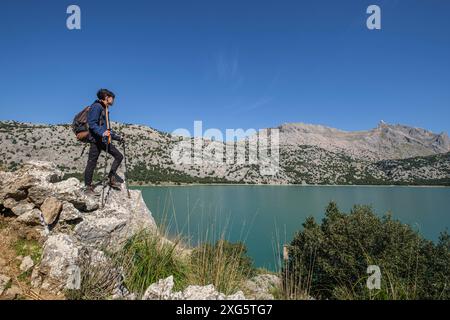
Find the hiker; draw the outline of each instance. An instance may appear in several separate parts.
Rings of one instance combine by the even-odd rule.
[[[111,167],[108,177],[110,187],[120,189],[120,184],[116,178],[116,172],[123,159],[123,156],[119,150],[111,143],[107,146],[109,135],[113,141],[114,140],[121,142],[124,142],[124,138],[114,133],[112,130],[108,130],[106,118],[106,108],[108,108],[114,104],[115,94],[106,89],[100,89],[97,93],[97,100],[90,106],[87,117],[89,132],[87,139],[90,144],[88,159],[85,171],[85,180],[86,192],[87,194],[98,195],[95,191],[92,182],[94,171],[96,167],[99,156],[102,150],[104,151],[108,150],[108,153],[113,156],[114,160]]]

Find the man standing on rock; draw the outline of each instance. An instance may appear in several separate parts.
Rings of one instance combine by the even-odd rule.
[[[89,138],[90,148],[85,173],[85,178],[86,194],[99,195],[92,184],[93,175],[95,170],[100,153],[107,150],[114,158],[108,177],[110,187],[120,189],[120,185],[116,179],[116,172],[123,159],[123,156],[117,148],[111,143],[108,144],[108,138],[121,142],[125,141],[122,137],[116,134],[107,127],[107,117],[109,120],[109,113],[108,108],[114,104],[115,94],[106,89],[100,89],[97,93],[97,99],[90,107],[87,118],[89,129]]]

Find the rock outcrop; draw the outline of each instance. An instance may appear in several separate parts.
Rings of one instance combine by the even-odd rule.
[[[77,179],[73,178],[62,180],[63,174],[54,164],[48,162],[30,161],[16,172],[0,172],[0,208],[3,214],[17,217],[14,221],[18,228],[22,227],[31,227],[40,237],[43,247],[42,260],[32,271],[32,285],[56,294],[61,293],[66,289],[76,287],[79,277],[80,269],[79,265],[83,254],[93,255],[107,248],[113,250],[125,240],[142,229],[147,229],[157,233],[157,229],[154,219],[143,201],[140,191],[131,190],[129,199],[126,190],[108,190],[106,205],[101,209],[99,205],[100,201],[99,197],[90,197],[85,195],[81,184]],[[20,267],[24,271],[28,271],[34,266],[30,257],[25,257]]]
[[[246,300],[244,295],[241,290],[232,295],[228,296],[217,291],[213,285],[201,286],[192,285],[187,287],[185,290],[177,292],[173,292],[174,283],[173,276],[161,280],[156,283],[151,285],[145,292],[142,299],[145,300]]]

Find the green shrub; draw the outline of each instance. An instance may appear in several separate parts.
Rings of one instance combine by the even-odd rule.
[[[255,274],[252,259],[247,254],[247,249],[243,243],[231,243],[225,240],[219,240],[214,245],[208,244],[203,244],[193,250],[191,257],[192,271],[192,283],[203,285],[213,284],[219,292],[227,294],[232,294],[236,292],[243,281]]]
[[[115,256],[117,263],[124,272],[125,279],[125,286],[132,292],[142,295],[150,285],[160,280],[172,275],[174,278],[174,290],[182,290],[187,284],[188,264],[178,257],[176,249],[178,243],[170,243],[161,239],[160,237],[147,231],[141,231],[126,241],[121,249]]]
[[[437,245],[425,239],[409,226],[392,219],[390,215],[386,215],[381,218],[375,215],[369,206],[355,206],[349,214],[341,213],[335,203],[329,203],[321,225],[317,224],[313,218],[308,218],[303,225],[303,230],[298,232],[289,246],[289,258],[285,263],[282,272],[285,291],[306,292],[316,298],[341,299],[450,299],[450,237],[447,232],[442,233]],[[368,265],[376,265],[380,267],[382,276],[381,289],[369,291],[366,286]]]

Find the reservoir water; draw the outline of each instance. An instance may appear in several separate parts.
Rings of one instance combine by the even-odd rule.
[[[430,187],[358,186],[263,186],[219,185],[194,185],[190,186],[172,186],[134,187],[141,190],[146,203],[152,212],[158,224],[164,224],[170,234],[180,234],[192,245],[205,241],[213,241],[223,235],[226,239],[234,242],[241,241],[247,245],[248,253],[253,259],[256,266],[274,270],[280,253],[280,246],[290,242],[295,232],[300,229],[307,216],[314,216],[318,222],[324,217],[324,209],[330,201],[336,201],[341,211],[347,212],[356,204],[371,205],[376,213],[381,216],[389,210],[394,218],[410,225],[428,239],[436,241],[440,233],[450,226],[450,188]]]

